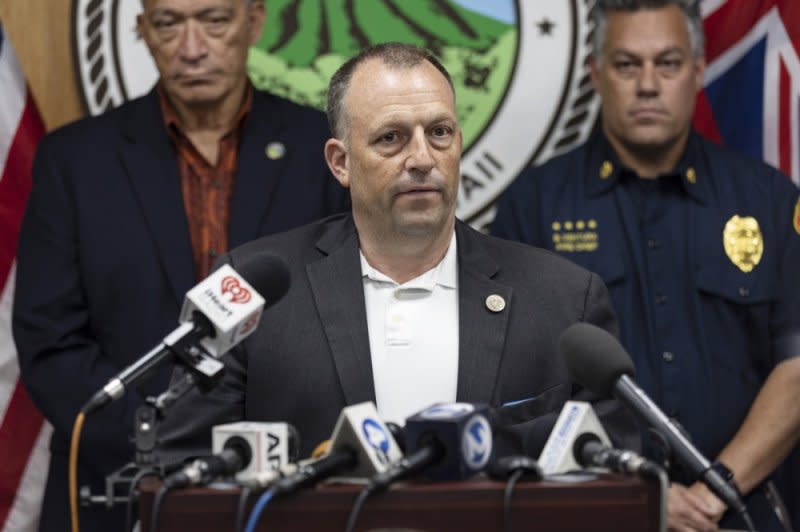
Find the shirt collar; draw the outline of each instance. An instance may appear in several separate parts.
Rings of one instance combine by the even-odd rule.
[[[432,291],[436,285],[449,288],[457,288],[457,245],[454,231],[446,253],[442,260],[432,268],[419,276],[406,282],[401,285],[370,265],[359,248],[362,276],[377,282],[388,283],[400,288],[412,288]]]
[[[619,182],[622,175],[628,173],[635,175],[633,171],[623,166],[604,134],[599,126],[588,141],[590,148],[587,153],[588,161],[586,179],[586,188],[588,195],[593,196],[602,194],[611,190]],[[679,161],[673,170],[662,177],[680,176],[683,187],[689,196],[702,203],[707,203],[709,181],[708,176],[708,169],[704,159],[701,155],[702,138],[692,129],[689,134],[686,147]]]
[[[156,91],[159,97],[160,107],[162,112],[163,122],[167,131],[173,138],[179,135],[185,136],[184,130],[174,107],[168,97],[162,83],[160,81],[156,86]],[[245,96],[241,106],[238,111],[231,130],[226,135],[240,128],[251,109],[254,96],[254,92],[252,84],[248,80]]]

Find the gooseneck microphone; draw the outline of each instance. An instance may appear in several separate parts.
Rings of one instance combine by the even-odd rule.
[[[559,341],[560,352],[565,359],[571,375],[579,383],[601,397],[617,397],[647,425],[661,434],[669,444],[676,457],[692,474],[697,476],[714,493],[732,509],[740,514],[750,523],[746,507],[734,488],[716,471],[712,469],[709,460],[703,456],[675,425],[630,377],[635,374],[632,360],[617,339],[605,330],[587,323],[577,323],[566,329],[562,334]]]
[[[237,266],[238,272],[226,264],[219,268],[187,293],[179,320],[181,324],[158,345],[114,377],[87,402],[82,411],[88,414],[123,396],[129,388],[137,385],[157,367],[176,357],[191,357],[198,360],[204,356],[203,364],[215,366],[207,370],[214,373],[222,367],[222,363],[215,360],[239,343],[256,329],[264,307],[278,301],[288,290],[290,283],[290,274],[284,261],[273,255],[263,252],[252,256]]]

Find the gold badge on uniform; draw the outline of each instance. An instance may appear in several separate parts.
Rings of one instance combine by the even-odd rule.
[[[800,234],[800,199],[798,199],[798,201],[795,207],[793,219],[793,226],[796,232],[796,233]]]
[[[723,233],[723,241],[725,253],[734,264],[742,271],[746,273],[751,272],[759,263],[763,254],[763,240],[758,221],[754,218],[749,216],[745,217],[735,215],[727,221]]]

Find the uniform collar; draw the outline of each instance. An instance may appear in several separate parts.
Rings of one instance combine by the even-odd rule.
[[[587,195],[596,196],[609,192],[620,182],[620,178],[626,173],[636,174],[633,171],[623,166],[604,134],[599,126],[592,134],[588,142],[586,184]],[[709,174],[707,165],[701,149],[702,140],[695,131],[691,129],[685,151],[673,171],[664,176],[680,176],[680,180],[687,194],[695,200],[703,204],[707,203],[709,186]]]

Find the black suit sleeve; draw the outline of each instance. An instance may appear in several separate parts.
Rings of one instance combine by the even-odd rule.
[[[635,419],[631,413],[626,410],[623,404],[614,399],[599,399],[584,388],[577,388],[575,400],[586,400],[593,403],[593,407],[610,438],[616,447],[637,451],[641,450],[641,442]],[[616,337],[619,336],[618,323],[611,305],[608,291],[604,283],[596,274],[591,273],[586,297],[585,312],[583,321],[605,329]]]
[[[71,434],[74,421],[79,410],[91,396],[119,371],[102,352],[94,333],[81,272],[77,218],[70,188],[60,169],[58,152],[46,138],[40,143],[33,169],[33,186],[21,228],[17,259],[17,271],[13,315],[13,331],[18,353],[22,379],[34,402],[60,435]],[[122,435],[133,432],[129,422],[140,399],[132,392],[121,400],[87,419],[81,441],[81,456],[92,458],[84,464],[97,467],[97,473],[106,474],[132,457],[132,448]]]

